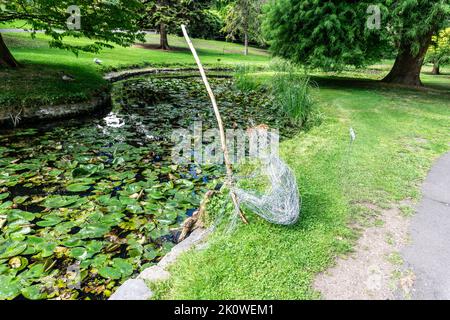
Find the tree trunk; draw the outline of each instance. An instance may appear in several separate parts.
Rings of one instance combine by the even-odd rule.
[[[165,24],[161,24],[160,27],[160,44],[159,49],[165,50],[169,50],[171,49],[168,43],[168,38],[167,29]]]
[[[20,66],[18,62],[16,60],[11,53],[3,40],[1,33],[0,34],[0,66],[12,67],[15,68]]]
[[[440,75],[440,66],[438,62],[435,62],[433,65],[432,74],[435,75]]]
[[[420,79],[420,74],[426,53],[431,42],[432,37],[432,33],[424,36],[420,41],[420,48],[417,54],[413,54],[412,51],[411,44],[407,41],[401,41],[399,51],[393,67],[389,74],[382,80],[383,82],[415,86],[422,86],[422,83]]]
[[[247,56],[249,52],[248,44],[249,46],[248,34],[249,33],[245,32],[244,37],[244,44],[245,48],[244,51],[244,55]]]

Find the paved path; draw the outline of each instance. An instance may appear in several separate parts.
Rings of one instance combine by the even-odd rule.
[[[416,279],[412,294],[412,299],[450,299],[450,153],[448,153],[436,162],[422,187],[423,198],[417,209],[416,215],[412,218],[410,228],[411,240],[411,244],[403,250],[402,255],[406,263],[406,267],[412,269],[415,274]]]

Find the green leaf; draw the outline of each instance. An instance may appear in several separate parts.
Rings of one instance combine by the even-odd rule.
[[[56,195],[58,196],[51,196],[46,199],[43,204],[46,208],[60,208],[68,206],[75,203],[76,202],[80,199],[78,196],[62,196]]]
[[[45,299],[47,295],[43,290],[44,289],[42,285],[33,285],[22,289],[21,292],[23,296],[27,299],[32,300],[40,300]]]
[[[18,209],[14,209],[10,211],[8,215],[8,221],[22,220],[31,221],[35,219],[35,215],[32,213],[24,211]]]
[[[75,247],[70,250],[70,256],[78,260],[83,260],[87,259],[88,255],[88,253],[86,249],[82,247]]]
[[[122,277],[126,277],[130,276],[133,272],[133,265],[126,261],[126,260],[119,258],[115,258],[113,261],[113,267],[117,270],[119,270],[122,275]]]
[[[0,245],[0,259],[3,259],[13,257],[18,255],[25,251],[27,247],[27,244],[23,242],[14,242],[8,241]]]
[[[72,184],[68,186],[67,185],[67,190],[71,192],[81,192],[86,191],[91,188],[90,187],[89,185],[79,184]]]
[[[118,270],[114,268],[110,267],[103,267],[99,269],[99,274],[104,278],[116,280],[121,278],[122,276],[121,272]]]
[[[21,274],[21,277],[25,279],[37,279],[41,277],[44,273],[45,269],[45,265],[43,264],[35,264],[32,266],[27,270]]]
[[[43,227],[47,227],[54,226],[60,223],[63,219],[55,214],[51,214],[46,216],[45,215],[44,219],[36,223],[37,226]]]
[[[0,196],[0,200],[3,200],[9,197],[10,195],[10,193],[6,192],[8,193],[1,193]]]
[[[15,298],[19,295],[20,295],[21,288],[20,281],[12,276],[0,275],[0,300],[11,300]]]
[[[18,196],[14,198],[13,201],[16,204],[21,204],[25,202],[29,197],[30,196]]]
[[[109,227],[98,223],[94,224],[92,224],[87,226],[81,230],[80,231],[77,235],[81,238],[83,239],[88,238],[98,238],[102,237],[107,233],[109,232]]]

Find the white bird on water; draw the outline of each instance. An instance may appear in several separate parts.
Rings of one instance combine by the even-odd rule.
[[[95,64],[100,65],[102,64],[102,60],[98,59],[99,58],[94,58],[94,60],[93,60]]]

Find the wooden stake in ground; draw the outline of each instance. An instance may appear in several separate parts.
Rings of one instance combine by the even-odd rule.
[[[205,72],[201,62],[187,32],[185,24],[181,26],[185,38],[191,51],[198,66],[201,76],[206,88],[212,104],[218,125],[221,143],[222,151],[223,151],[227,174],[227,183],[231,188],[233,184],[233,174],[231,162],[229,156],[226,142],[226,138],[222,120],[218,106],[213,92],[211,88]],[[235,193],[231,190],[230,195],[232,200],[243,222],[247,225],[248,221],[240,209]]]

